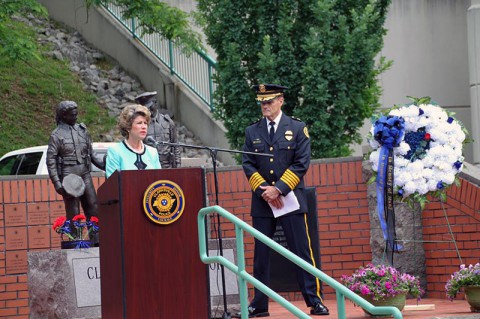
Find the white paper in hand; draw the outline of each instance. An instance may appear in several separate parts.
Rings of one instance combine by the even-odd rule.
[[[277,218],[283,215],[287,214],[300,208],[300,206],[297,198],[293,191],[291,191],[285,196],[281,196],[282,201],[284,206],[280,209],[278,209],[273,206],[269,203],[270,208],[271,207],[274,217]]]

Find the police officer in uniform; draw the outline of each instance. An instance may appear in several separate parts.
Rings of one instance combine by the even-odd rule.
[[[283,93],[286,87],[273,84],[261,84],[254,87],[264,118],[246,128],[243,151],[273,154],[273,157],[259,156],[247,154],[243,155],[242,165],[252,189],[251,214],[254,228],[272,239],[278,221],[282,226],[289,249],[304,260],[315,266],[307,225],[307,202],[303,178],[308,169],[310,161],[310,143],[308,131],[305,123],[283,114],[281,109],[284,102]],[[312,315],[329,315],[329,310],[323,304],[320,294],[320,283],[318,279],[309,273],[297,267],[297,281],[306,303]],[[269,247],[255,239],[254,264],[254,277],[268,286],[269,282]],[[268,307],[268,297],[259,290],[255,288],[255,295],[248,308],[250,318],[269,316]],[[292,192],[296,196],[299,208],[275,218],[272,209],[282,209],[284,205],[293,206],[284,198]],[[236,313],[236,317],[240,317],[240,313]]]
[[[94,153],[92,147],[92,141],[84,123],[77,124],[77,104],[72,101],[61,101],[56,108],[56,117],[57,127],[52,132],[48,143],[47,156],[46,162],[49,175],[55,189],[63,198],[65,205],[66,215],[69,220],[79,213],[79,203],[81,203],[83,210],[88,220],[91,216],[97,216],[97,203],[96,194],[91,175],[91,163],[104,171],[105,165],[103,159]],[[85,186],[85,191],[78,197],[67,192],[62,183],[65,177],[71,174],[73,174],[81,177]]]
[[[174,121],[166,114],[161,114],[158,110],[156,100],[157,91],[145,92],[134,98],[136,102],[149,108],[151,115],[151,121],[147,133],[147,139],[150,135],[155,140],[160,142],[162,141],[172,143],[178,143],[178,132]],[[181,166],[181,152],[180,148],[169,145],[162,145],[160,144],[154,145],[147,143],[145,138],[144,142],[148,145],[156,148],[159,154],[162,169],[163,168],[177,168]]]

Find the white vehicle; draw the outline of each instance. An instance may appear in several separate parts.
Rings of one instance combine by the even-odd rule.
[[[21,149],[9,152],[0,158],[0,176],[29,175],[48,175],[46,163],[46,154],[48,146],[43,144],[42,146],[38,146]],[[98,156],[103,157],[106,153],[109,147],[116,143],[92,143],[93,150]],[[92,164],[92,172],[102,171]]]

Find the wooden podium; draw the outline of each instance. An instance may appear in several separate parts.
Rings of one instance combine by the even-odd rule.
[[[101,281],[102,319],[171,318],[193,319],[202,318],[210,318],[210,306],[208,266],[202,263],[199,256],[197,218],[198,210],[205,206],[205,174],[203,168],[180,168],[178,169],[126,171],[118,171],[111,175],[98,190],[98,201],[100,224],[100,257]],[[146,190],[157,181],[174,182],[183,192],[184,197],[175,200],[183,200],[184,208],[183,212],[177,220],[168,224],[158,224],[144,212],[144,198]]]

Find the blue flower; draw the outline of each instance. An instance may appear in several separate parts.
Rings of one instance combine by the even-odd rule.
[[[449,117],[447,120],[448,123],[450,124],[455,120],[451,117]]]
[[[424,127],[415,132],[412,131],[405,134],[405,142],[410,145],[410,149],[404,157],[412,161],[418,158],[421,158],[430,147],[430,142],[425,140],[426,133]]]
[[[452,165],[458,170],[462,167],[463,163],[459,161],[457,161]]]
[[[424,113],[424,112],[420,107],[419,109],[419,116],[423,115]]]
[[[403,196],[404,192],[404,190],[403,189],[399,189],[397,193],[399,196]]]
[[[374,123],[374,137],[381,145],[386,147],[390,149],[399,145],[403,138],[404,130],[404,120],[402,117],[394,116],[382,116]]]
[[[442,181],[439,181],[437,184],[437,189],[441,190],[442,189],[444,188],[444,185]]]

